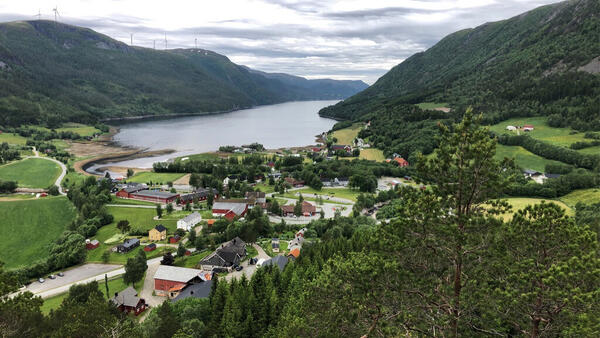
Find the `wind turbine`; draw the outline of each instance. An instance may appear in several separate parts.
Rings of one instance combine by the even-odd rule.
[[[57,17],[60,17],[60,12],[59,14],[58,9],[56,5],[54,9],[53,7],[54,16],[55,18],[55,22],[57,22]]]

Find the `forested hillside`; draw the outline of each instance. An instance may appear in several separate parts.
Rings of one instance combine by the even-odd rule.
[[[403,105],[424,102],[447,102],[454,111],[462,112],[470,104],[477,112],[483,112],[489,122],[496,122],[516,116],[550,116],[549,123],[555,126],[569,126],[579,130],[599,130],[600,126],[600,46],[598,38],[600,27],[600,3],[596,0],[578,0],[563,2],[538,8],[507,20],[485,24],[475,28],[456,32],[446,37],[425,52],[415,54],[392,69],[368,89],[336,105],[322,109],[320,115],[339,118],[367,120],[382,115],[404,116],[411,113],[411,109]]]
[[[207,50],[195,49],[162,51],[138,47],[132,47],[89,29],[43,20],[39,21],[0,23],[0,126],[16,126],[22,124],[43,124],[52,128],[65,121],[89,123],[103,118],[148,115],[213,112],[295,100],[324,99],[342,99],[367,87],[362,81],[341,82],[329,80],[327,90],[323,90],[323,85],[319,81],[289,76],[284,81],[233,63],[226,57]]]

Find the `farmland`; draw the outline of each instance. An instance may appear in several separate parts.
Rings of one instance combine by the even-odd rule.
[[[6,165],[0,167],[0,177],[4,180],[17,181],[20,187],[33,188],[46,188],[54,183],[60,174],[61,173],[61,169],[58,164],[48,160],[37,158],[29,158]]]
[[[514,159],[517,165],[524,169],[531,169],[543,172],[545,171],[545,165],[550,164],[560,164],[561,162],[546,159],[540,156],[534,154],[530,152],[524,148],[520,146],[507,146],[498,144],[496,147],[496,153],[495,158],[500,161],[506,158],[504,157]]]
[[[447,108],[448,104],[446,103],[437,103],[427,102],[423,102],[416,105],[421,109],[426,110],[430,110],[438,108]]]
[[[149,182],[166,184],[168,182],[173,182],[185,175],[186,174],[180,173],[163,173],[145,172],[141,172],[127,179],[128,182],[148,183]]]
[[[91,136],[95,134],[101,133],[101,131],[95,127],[76,123],[68,123],[59,128],[56,129],[57,132],[71,132],[76,133],[84,137],[89,136]]]
[[[588,204],[600,203],[600,189],[596,188],[592,188],[590,189],[586,189],[576,190],[566,195],[561,197],[560,200],[569,206],[574,207],[579,202],[583,203]]]
[[[568,206],[564,203],[560,201],[539,199],[537,198],[506,198],[507,202],[512,206],[512,210],[505,214],[500,216],[506,221],[510,221],[512,219],[512,215],[519,210],[524,208],[529,205],[535,205],[541,203],[543,200],[547,203],[554,203],[566,210],[566,214],[570,216],[574,216],[574,211]]]
[[[6,142],[10,144],[23,145],[25,145],[27,140],[26,138],[21,136],[17,134],[9,133],[0,133],[0,143],[2,143]]]
[[[585,141],[584,133],[574,131],[569,128],[556,128],[548,126],[546,117],[531,117],[529,118],[513,118],[499,123],[490,127],[490,130],[498,134],[507,134],[526,133],[521,131],[510,131],[506,130],[506,126],[522,126],[526,124],[530,124],[534,126],[534,131],[526,132],[530,137],[557,145],[567,147],[574,142]]]
[[[332,133],[332,138],[336,138],[337,140],[336,144],[351,145],[364,125],[360,123],[356,123],[348,128],[341,129],[337,130]]]
[[[75,209],[71,203],[66,197],[48,197],[43,199],[16,201],[6,201],[0,202],[0,239],[0,259],[5,262],[8,268],[14,268],[29,264],[48,255],[47,246],[60,236],[70,223],[75,219],[76,213]]]

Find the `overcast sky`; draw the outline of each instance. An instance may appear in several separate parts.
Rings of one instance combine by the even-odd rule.
[[[43,19],[54,19],[53,8],[57,5],[61,22],[88,27],[129,44],[132,32],[134,45],[152,48],[154,39],[158,50],[165,47],[163,34],[167,34],[168,48],[194,47],[197,38],[197,46],[226,55],[234,62],[269,72],[282,72],[313,78],[360,79],[370,84],[392,67],[411,55],[428,48],[445,36],[457,30],[507,18],[557,0],[335,0],[331,1],[323,0],[173,0],[165,1],[143,0],[0,0],[0,21],[33,20],[39,12]]]

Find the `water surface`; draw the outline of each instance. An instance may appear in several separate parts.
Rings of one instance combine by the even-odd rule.
[[[335,124],[334,120],[320,117],[317,112],[322,108],[339,102],[338,101],[303,101],[269,105],[227,113],[210,115],[181,117],[155,120],[148,120],[119,124],[120,131],[114,136],[114,140],[122,145],[152,150],[167,149],[175,149],[175,153],[164,156],[137,159],[110,164],[114,165],[147,168],[154,162],[185,155],[218,150],[220,145],[233,145],[237,146],[254,142],[262,143],[268,149],[286,147],[303,146],[315,143],[315,135],[328,130]]]

